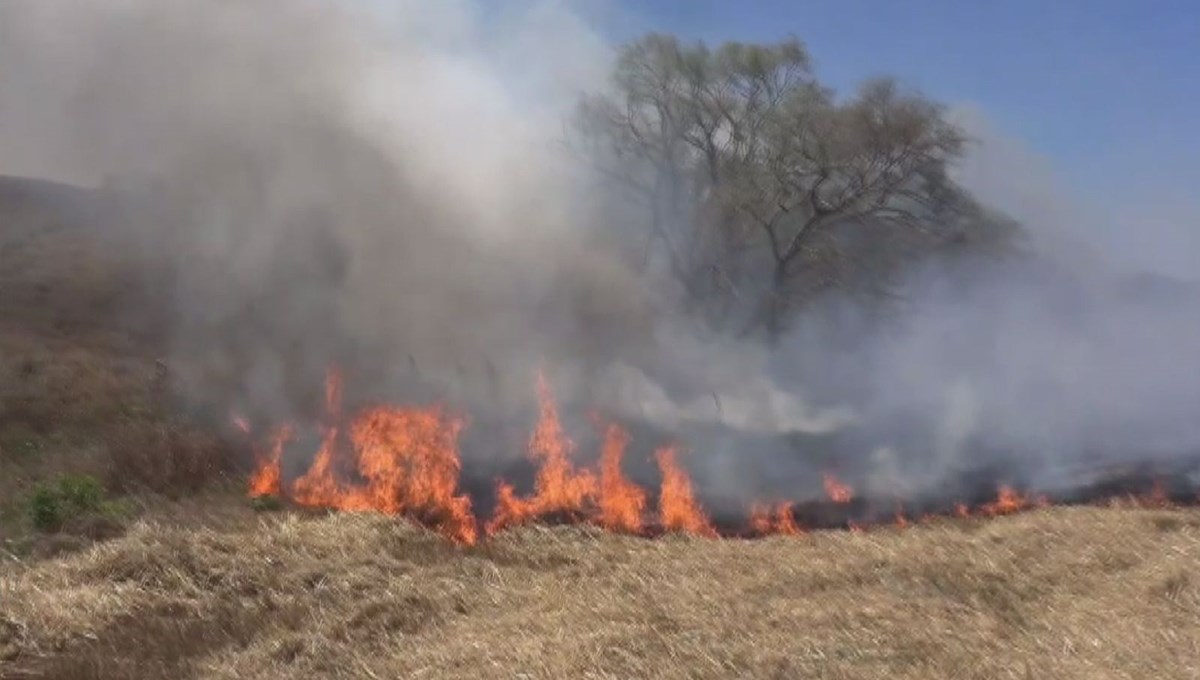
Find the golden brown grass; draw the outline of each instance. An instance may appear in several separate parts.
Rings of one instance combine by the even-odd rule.
[[[0,592],[0,677],[90,678],[175,677],[227,678],[424,677],[631,678],[1196,678],[1200,670],[1200,511],[1058,508],[989,521],[946,521],[916,528],[750,541],[628,538],[577,528],[515,530],[477,548],[460,549],[408,524],[374,516],[256,516],[236,512],[198,524],[191,508],[174,519],[139,524],[123,537],[58,560],[5,564]]]

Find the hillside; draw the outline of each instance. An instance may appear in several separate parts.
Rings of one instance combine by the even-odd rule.
[[[163,388],[163,335],[136,252],[121,245],[101,196],[81,189],[0,178],[0,647],[0,678],[297,677],[1088,678],[1192,678],[1200,676],[1200,509],[1050,508],[998,519],[939,519],[920,526],[751,540],[620,537],[581,527],[521,528],[465,549],[394,518],[255,508],[242,497],[249,456],[200,415],[175,406]],[[72,515],[62,508],[71,497],[82,511]]]
[[[111,202],[98,192],[39,181],[0,177],[0,537],[16,533],[14,514],[20,495],[58,471],[95,474],[115,491],[151,490],[170,493],[203,485],[233,460],[224,443],[178,411],[166,397],[158,358],[163,355],[162,304],[154,302],[146,262],[113,225],[117,214]]]

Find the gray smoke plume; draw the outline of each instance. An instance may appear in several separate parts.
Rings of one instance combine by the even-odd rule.
[[[377,378],[414,365],[432,390],[479,392],[461,381],[480,376],[485,360],[507,373],[531,375],[537,360],[565,357],[599,362],[612,347],[638,342],[640,293],[618,260],[588,242],[586,202],[550,134],[564,110],[556,102],[554,71],[515,92],[487,59],[513,47],[473,48],[482,27],[471,25],[466,5],[391,5],[390,21],[331,2],[14,2],[0,8],[2,147],[6,159],[55,174],[112,178],[139,218],[138,243],[155,257],[168,257],[179,275],[171,303],[179,315],[174,348],[182,355],[210,354],[196,380],[211,382],[226,376],[248,407],[289,408],[291,397],[328,363],[357,364]],[[562,34],[567,17],[544,13],[531,18]]]
[[[880,490],[917,493],[937,486],[954,470],[996,463],[1049,484],[1081,458],[1200,449],[1200,433],[1192,417],[1200,406],[1200,306],[1190,285],[1136,285],[1097,259],[1043,238],[1034,246],[1053,253],[1009,263],[950,263],[916,272],[904,287],[902,313],[883,321],[846,302],[830,301],[810,311],[777,347],[710,336],[675,313],[671,296],[640,281],[607,236],[621,209],[602,202],[558,141],[562,120],[579,92],[604,88],[611,51],[585,23],[553,2],[515,5],[486,18],[471,3],[189,0],[7,0],[0,4],[0,171],[104,183],[127,210],[126,243],[171,272],[165,290],[172,313],[170,344],[189,396],[266,418],[311,416],[319,407],[324,367],[337,363],[359,399],[444,400],[470,413],[480,449],[465,445],[465,458],[518,457],[538,367],[546,368],[571,413],[597,407],[651,430],[649,446],[677,436],[694,452],[686,460],[707,493],[740,502],[751,496],[816,494],[823,468],[844,471]],[[1027,202],[1029,193],[983,195],[1048,235],[1065,217]],[[984,194],[997,176],[976,158],[963,181]],[[489,430],[517,421],[511,441]]]

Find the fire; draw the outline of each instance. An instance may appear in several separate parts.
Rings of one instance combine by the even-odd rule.
[[[538,375],[538,392],[540,417],[530,441],[528,452],[530,459],[540,464],[536,475],[533,495],[527,498],[519,498],[510,484],[501,481],[498,486],[496,511],[486,530],[493,533],[505,527],[552,515],[575,518],[582,516],[589,501],[595,497],[597,489],[597,478],[589,471],[576,471],[570,461],[570,455],[574,447],[563,431],[551,391],[544,376]]]
[[[797,522],[794,515],[791,503],[783,502],[776,505],[774,532],[783,535],[797,535],[804,533],[803,530]]]
[[[675,447],[666,447],[658,450],[655,455],[662,477],[659,505],[659,521],[665,530],[710,537],[716,537],[715,530],[695,499],[690,480],[686,474],[677,464]]]
[[[270,457],[263,458],[251,479],[251,494],[286,492],[298,505],[352,511],[373,511],[413,517],[458,542],[471,545],[479,536],[469,497],[457,491],[461,468],[457,440],[464,423],[435,408],[374,407],[361,413],[346,427],[342,421],[341,374],[331,370],[327,376],[325,416],[320,445],[307,472],[286,486],[280,472],[284,444],[293,438],[291,428],[283,428],[273,441]],[[528,456],[538,464],[532,495],[520,498],[511,484],[502,481],[497,485],[496,511],[485,527],[489,534],[510,526],[545,518],[593,521],[611,531],[644,533],[647,492],[625,477],[620,466],[631,437],[617,424],[606,426],[598,473],[576,468],[570,459],[575,446],[563,430],[551,390],[543,377],[538,378],[539,417],[528,445]],[[660,521],[665,529],[706,536],[717,535],[694,496],[688,476],[676,465],[673,450],[662,450],[658,457],[664,480],[659,503]],[[795,520],[781,509],[774,520],[776,533],[795,533]]]
[[[459,454],[459,436],[466,422],[438,407],[372,406],[351,417],[343,416],[341,374],[331,369],[326,379],[324,416],[319,424],[320,442],[307,470],[295,480],[284,480],[282,464],[286,448],[296,440],[297,428],[289,423],[272,431],[264,447],[255,449],[256,468],[250,476],[248,492],[252,498],[267,495],[284,497],[301,506],[350,511],[370,511],[406,516],[463,545],[477,542],[481,526],[489,535],[507,527],[535,521],[591,522],[609,531],[645,535],[653,529],[707,537],[720,535],[699,502],[674,446],[663,447],[654,453],[661,477],[655,521],[650,522],[649,493],[626,476],[621,466],[631,440],[628,432],[616,423],[599,423],[603,435],[598,465],[579,468],[572,460],[575,446],[563,428],[550,386],[541,374],[537,380],[538,416],[525,453],[537,466],[532,494],[522,497],[503,479],[497,483],[494,515],[483,525],[473,512],[471,498],[458,488],[463,466]],[[1012,486],[1000,485],[993,500],[973,507],[963,503],[910,516],[898,498],[892,516],[898,529],[929,521],[935,515],[995,517],[1051,504],[1049,497],[1026,495]],[[890,520],[868,500],[852,504],[854,490],[831,474],[823,475],[823,486],[830,503],[810,518],[824,526],[841,526],[858,533]],[[805,533],[795,511],[809,507],[783,501],[750,506],[748,535],[796,535]],[[1163,482],[1158,480],[1150,491],[1134,499],[1144,507],[1165,507],[1172,502]],[[250,423],[235,416],[234,425],[249,435]]]
[[[630,441],[630,435],[618,425],[612,423],[606,427],[600,463],[600,474],[599,521],[600,525],[610,530],[637,534],[643,530],[643,519],[646,502],[646,495],[645,491],[624,477],[621,468],[622,457]]]
[[[322,426],[322,441],[316,457],[306,474],[295,480],[292,486],[292,497],[298,504],[318,507],[327,507],[344,510],[366,509],[358,504],[351,493],[341,487],[334,474],[334,461],[337,451],[339,429],[337,425],[341,409],[341,373],[332,367],[327,374],[325,390],[326,423]]]
[[[853,489],[847,485],[843,484],[835,477],[831,474],[825,474],[823,479],[825,492],[829,499],[836,503],[849,503],[853,496]]]
[[[759,504],[751,506],[749,523],[753,532],[759,535],[770,535],[773,525],[773,520],[770,507]]]
[[[548,517],[578,520],[588,518],[609,530],[640,534],[645,528],[646,492],[623,475],[621,463],[631,437],[617,424],[609,424],[605,429],[598,475],[588,469],[576,470],[570,459],[574,446],[563,430],[551,391],[543,376],[538,377],[538,391],[540,416],[529,444],[528,456],[539,464],[535,479],[533,496],[519,498],[511,484],[501,481],[497,487],[496,511],[487,525],[488,534],[492,534],[506,527]],[[659,501],[659,520],[663,529],[704,536],[716,536],[715,530],[694,497],[689,478],[676,463],[674,449],[662,449],[656,455],[663,478]]]
[[[269,452],[265,459],[260,460],[258,469],[251,475],[249,496],[255,497],[280,495],[282,490],[282,478],[281,467],[283,448],[292,435],[292,427],[284,425],[272,437]]]
[[[803,531],[795,519],[791,503],[781,502],[772,507],[756,504],[751,507],[750,528],[757,535],[763,536],[772,535],[781,535],[792,536],[802,534]]]
[[[980,510],[983,514],[992,516],[1012,514],[1030,507],[1031,503],[1020,493],[1008,485],[1001,485],[998,490],[997,498],[993,501],[983,505]]]
[[[377,511],[389,514],[406,514],[420,519],[454,541],[469,544],[476,540],[476,525],[467,496],[455,493],[461,466],[457,451],[457,438],[463,422],[448,417],[436,408],[379,407],[367,410],[356,418],[347,430],[348,442],[340,436],[341,380],[337,371],[329,371],[326,388],[326,418],[320,448],[306,473],[291,483],[289,496],[297,505],[351,511]],[[292,428],[286,426],[274,437],[271,457],[262,463],[251,479],[251,495],[278,494],[283,489],[280,468],[284,444],[292,438]],[[343,467],[353,468],[348,481],[340,474]]]
[[[462,543],[470,544],[476,540],[476,525],[468,496],[456,492],[462,466],[457,451],[457,440],[464,421],[446,416],[437,409],[403,409],[380,407],[367,412],[355,420],[352,429],[352,440],[358,453],[358,470],[367,481],[365,492],[370,508],[395,514],[404,513],[422,519],[440,532]]]
[[[348,510],[359,509],[351,501],[350,495],[335,478],[333,470],[338,431],[337,427],[326,427],[324,431],[320,448],[310,468],[304,475],[293,482],[291,491],[293,499],[301,505]]]

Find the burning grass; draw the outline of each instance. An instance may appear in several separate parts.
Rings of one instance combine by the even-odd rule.
[[[584,527],[519,527],[476,547],[458,547],[414,525],[373,514],[234,516],[135,525],[125,536],[62,560],[5,564],[0,612],[0,676],[58,678],[566,677],[1095,678],[1194,678],[1200,649],[1200,588],[1191,574],[1200,559],[1200,515],[1196,510],[1053,508],[992,520],[942,520],[906,531],[826,532],[756,541],[679,538],[652,541]]]
[[[374,406],[348,418],[342,413],[342,380],[339,371],[331,370],[327,378],[325,419],[320,425],[320,445],[305,474],[286,480],[283,473],[284,452],[293,438],[293,424],[279,426],[261,445],[256,469],[250,477],[249,496],[258,499],[282,497],[302,507],[358,511],[372,510],[391,515],[404,515],[433,528],[456,543],[468,545],[506,529],[527,524],[592,524],[614,532],[641,535],[680,533],[699,537],[797,535],[811,528],[843,528],[859,532],[885,523],[904,529],[914,522],[928,522],[938,515],[998,517],[1048,506],[1056,501],[1072,503],[1123,500],[1111,490],[1073,490],[1074,496],[1058,498],[1025,492],[1001,482],[986,497],[948,504],[945,497],[922,502],[919,513],[907,514],[904,499],[859,499],[851,486],[829,473],[823,474],[824,500],[753,502],[739,520],[715,523],[703,507],[674,445],[666,444],[654,453],[661,481],[655,494],[626,478],[621,464],[631,436],[617,423],[599,423],[604,436],[596,469],[577,466],[573,459],[575,445],[564,430],[552,392],[543,376],[537,378],[538,417],[528,444],[528,458],[537,466],[532,491],[523,497],[509,481],[498,480],[491,519],[481,520],[472,512],[473,499],[459,489],[461,466],[457,437],[465,422],[437,407]],[[1125,501],[1160,508],[1174,503],[1195,504],[1196,496],[1191,484],[1171,495],[1159,479],[1149,489],[1126,488]],[[247,435],[253,435],[248,425],[235,418]]]

